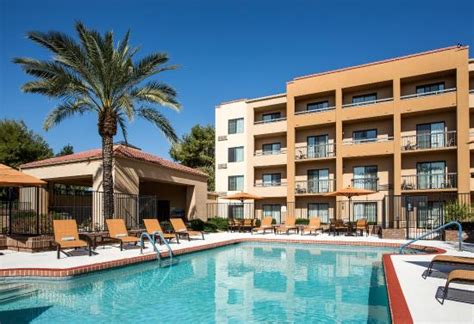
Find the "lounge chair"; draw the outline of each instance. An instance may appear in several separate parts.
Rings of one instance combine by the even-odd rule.
[[[272,225],[273,219],[271,216],[266,216],[261,222],[261,223],[260,227],[253,228],[251,232],[253,235],[253,232],[263,231],[263,234],[265,234],[267,230],[269,230],[273,233],[273,229]]]
[[[354,228],[352,229],[355,231],[355,235],[358,236],[359,231],[360,233],[360,234],[362,237],[365,230],[367,237],[369,234],[369,227],[367,219],[363,218],[357,220]]]
[[[137,237],[130,236],[126,228],[125,223],[123,219],[107,219],[106,222],[109,233],[109,238],[120,243],[120,249],[122,252],[124,243],[128,244],[132,243],[137,244],[139,240]]]
[[[90,257],[92,254],[90,243],[79,239],[79,237],[76,220],[53,220],[53,227],[54,231],[55,243],[57,246],[57,258],[60,259],[60,252],[62,251],[65,255],[69,256],[71,255],[63,250],[68,249],[87,248]]]
[[[309,224],[301,228],[301,235],[304,235],[305,232],[309,232],[309,234],[313,233],[313,231],[315,235],[319,229],[322,233],[323,229],[321,225],[321,222],[319,217],[314,217],[309,220]]]
[[[173,228],[174,232],[178,237],[181,236],[187,237],[188,241],[190,241],[190,237],[193,236],[202,236],[203,241],[204,239],[204,233],[200,231],[198,231],[188,230],[186,226],[181,218],[171,218],[170,221]]]
[[[256,225],[256,219],[244,219],[242,224],[240,226],[240,230],[243,231],[247,231],[247,230],[251,232]]]
[[[442,304],[444,304],[445,299],[446,299],[449,287],[449,284],[453,282],[470,284],[474,284],[474,271],[472,270],[454,270],[449,273],[445,286],[442,298],[440,302]]]
[[[281,225],[275,228],[275,232],[281,234],[281,233],[285,233],[288,235],[290,234],[288,233],[292,230],[296,233],[298,229],[295,223],[296,219],[293,217],[287,217],[284,224]]]
[[[233,218],[228,220],[228,229],[230,232],[239,231],[240,231],[240,229],[241,223],[239,219],[235,219]]]
[[[156,219],[143,219],[146,230],[146,231],[155,241],[156,243],[156,237],[160,238],[159,239],[160,244],[164,244],[161,241],[161,236],[160,236],[156,234],[160,232],[164,238],[165,239],[169,241],[173,239],[177,239],[176,240],[179,245],[179,238],[173,233],[164,233],[158,220]]]
[[[425,278],[432,273],[433,265],[436,263],[444,264],[463,265],[470,266],[474,266],[474,258],[470,257],[465,257],[446,255],[436,255],[431,261],[428,267],[423,276]]]

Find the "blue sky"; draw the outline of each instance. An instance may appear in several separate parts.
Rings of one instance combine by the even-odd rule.
[[[474,1],[440,1],[434,0],[414,1],[276,1],[163,1],[141,0],[128,1],[96,0],[64,1],[60,0],[0,0],[0,118],[23,119],[29,127],[41,134],[56,151],[66,144],[71,143],[77,151],[100,147],[100,138],[97,132],[95,115],[73,117],[48,132],[41,130],[45,115],[56,105],[54,101],[37,95],[20,93],[20,85],[29,79],[11,60],[17,56],[48,58],[50,54],[25,38],[25,32],[32,30],[58,30],[73,34],[74,20],[81,20],[88,26],[103,31],[112,29],[118,40],[129,27],[132,32],[131,44],[141,46],[141,52],[164,51],[170,55],[171,62],[180,65],[181,69],[162,74],[162,80],[177,88],[183,109],[180,114],[164,109],[179,134],[187,133],[194,124],[214,124],[214,106],[223,101],[240,98],[249,98],[284,92],[286,82],[297,76],[453,45],[460,43],[474,46]],[[129,128],[129,142],[148,151],[168,158],[169,143],[152,125],[142,121],[134,121]]]

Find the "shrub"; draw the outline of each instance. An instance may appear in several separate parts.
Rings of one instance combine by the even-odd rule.
[[[215,225],[216,229],[216,230],[223,231],[227,231],[228,229],[228,220],[224,218],[213,217],[208,219],[207,224],[210,224]]]
[[[470,206],[467,204],[461,203],[457,201],[454,201],[449,203],[445,205],[444,210],[445,216],[445,220],[446,222],[455,221],[463,222],[472,221],[472,216],[470,213]]]
[[[203,231],[208,232],[217,232],[217,228],[218,228],[216,224],[207,222],[208,223],[204,223],[204,227]]]
[[[190,225],[191,229],[198,231],[204,231],[205,223],[205,222],[200,219],[194,219],[190,221]]]
[[[295,224],[298,225],[308,225],[309,223],[309,219],[303,218],[298,218],[295,220]]]

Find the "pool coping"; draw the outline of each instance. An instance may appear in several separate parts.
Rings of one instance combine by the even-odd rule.
[[[67,268],[14,268],[0,269],[0,277],[7,279],[53,279],[66,280],[89,273],[157,260],[157,253],[151,253],[145,255],[98,263]],[[348,246],[383,247],[399,247],[400,243],[382,242],[370,242],[338,241],[288,239],[270,239],[254,237],[255,238],[242,238],[230,239],[212,243],[178,249],[173,251],[174,256],[207,250],[234,244],[247,242],[270,243],[291,243]],[[391,318],[393,323],[413,323],[413,321],[391,258],[392,253],[383,254],[382,260],[385,276]],[[427,252],[427,254],[436,254],[445,253],[446,251],[440,248],[414,244],[410,248]],[[169,256],[168,252],[160,252],[160,257],[165,258]]]

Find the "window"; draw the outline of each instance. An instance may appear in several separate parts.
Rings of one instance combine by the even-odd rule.
[[[329,107],[329,101],[319,101],[321,102],[316,102],[307,104],[306,109],[307,107],[307,111],[323,111],[328,109]]]
[[[309,203],[308,206],[308,218],[319,217],[322,223],[329,223],[329,204],[327,203]]]
[[[316,169],[314,170],[308,170],[307,176],[308,180],[308,193],[320,193],[329,192],[331,188],[330,189],[329,182],[329,169]]]
[[[244,183],[244,176],[242,175],[238,175],[240,176],[229,176],[228,179],[228,191],[243,191]]]
[[[264,144],[262,145],[262,149],[263,155],[268,155],[277,154],[281,153],[281,143],[271,143],[269,144]]]
[[[328,147],[329,149],[328,140],[328,135],[326,134],[327,135],[311,136],[307,137],[307,147],[308,145],[307,152],[308,158],[318,158],[327,157],[329,156],[329,152]]]
[[[236,119],[232,119],[228,121],[228,134],[232,134],[243,133],[244,129],[244,119],[242,118],[238,118]]]
[[[354,202],[353,205],[353,219],[356,220],[362,218],[366,218],[369,223],[376,223],[377,221],[377,203],[375,202]]]
[[[244,218],[244,208],[243,204],[238,204],[240,205],[228,205],[228,218],[233,218],[240,219]]]
[[[432,229],[438,227],[442,225],[443,217],[443,201],[421,201],[418,203],[417,214],[417,227],[427,228]]]
[[[421,94],[432,93],[433,92],[445,90],[445,84],[444,82],[440,82],[438,83],[430,84],[417,86],[416,88],[416,92],[417,94]]]
[[[375,93],[371,94],[367,94],[355,96],[352,97],[352,103],[355,104],[362,104],[367,102],[376,101],[377,99],[377,94]]]
[[[281,113],[279,112],[275,112],[273,113],[266,113],[262,115],[262,121],[265,122],[271,122],[277,119],[280,119],[281,117]]]
[[[281,205],[279,204],[264,204],[263,207],[263,217],[271,216],[277,223],[281,223]]]
[[[228,162],[242,162],[244,159],[244,147],[242,146],[238,147],[228,148]]]
[[[434,122],[436,123],[418,124],[416,127],[416,144],[418,149],[425,149],[430,148],[445,147],[445,138],[444,134],[445,130],[445,126],[444,122]]]
[[[359,166],[353,168],[353,175],[354,177],[352,181],[353,183],[353,188],[365,189],[370,190],[377,191],[378,174],[378,170],[377,166]]]
[[[445,173],[446,165],[445,161],[440,161],[436,162],[425,162],[417,163],[417,189],[436,189],[449,188],[450,184],[449,183]]]
[[[269,174],[263,174],[262,178],[263,180],[263,186],[280,186],[281,184],[281,173],[273,173]]]
[[[371,130],[367,130],[355,131],[353,133],[353,142],[356,143],[372,142],[377,140],[377,129],[369,129]]]

